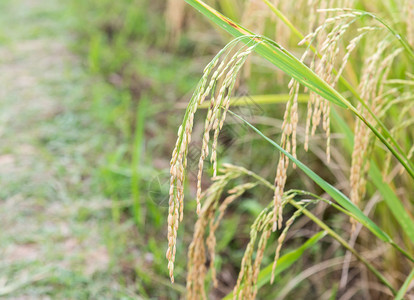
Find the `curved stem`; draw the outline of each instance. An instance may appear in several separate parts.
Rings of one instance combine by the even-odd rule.
[[[289,158],[293,162],[310,178],[325,191],[344,209],[351,213],[353,218],[360,222],[368,229],[379,238],[385,242],[389,243],[391,245],[410,260],[412,262],[414,262],[414,258],[406,251],[400,247],[380,228],[369,218],[342,193],[323,179],[318,175],[284,149],[279,145],[270,139],[254,126],[244,119],[230,110],[227,111],[242,121],[247,125],[268,142]]]
[[[317,217],[305,208],[304,208],[299,204],[292,200],[289,203],[297,209],[301,209],[303,214],[308,217],[321,228],[324,230],[336,240],[344,247],[348,250],[359,260],[380,280],[383,284],[387,286],[394,295],[396,295],[396,291],[389,281],[367,260],[363,257],[350,245],[340,236],[327,225]]]

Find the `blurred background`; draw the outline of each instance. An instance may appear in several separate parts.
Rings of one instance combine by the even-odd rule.
[[[113,0],[0,0],[0,298],[5,299],[178,299],[184,297],[188,245],[191,240],[196,219],[194,197],[198,157],[190,158],[184,223],[180,228],[175,267],[176,284],[170,284],[166,262],[169,176],[169,161],[186,106],[206,64],[232,38],[183,1]],[[249,238],[250,224],[272,197],[272,192],[246,193],[238,204],[231,207],[221,226],[217,241],[219,286],[210,291],[210,299],[220,299],[231,291],[236,282],[242,256]],[[254,116],[255,124],[266,126],[263,132],[278,141],[285,103],[270,104],[253,101],[251,95],[287,94],[289,78],[257,56],[252,56],[239,77],[235,93],[242,103],[238,114]],[[324,279],[329,275],[341,278],[342,261],[333,257],[344,255],[344,250],[331,240],[325,238],[279,278],[276,286],[264,288],[263,299],[276,299],[276,289],[295,279],[294,296],[284,290],[286,299],[329,299],[323,292],[332,289],[332,283]],[[255,171],[272,182],[279,155],[255,135],[230,119],[219,150],[219,163],[231,162]],[[303,50],[297,48],[297,40],[291,37],[286,27],[275,19],[262,1],[206,1],[234,20],[259,33],[264,33],[300,57]],[[321,130],[315,137],[309,154],[298,150],[303,162],[341,188],[347,189],[350,153],[339,151],[341,135],[333,132],[333,164],[325,166],[324,134]],[[289,233],[285,247],[298,246],[319,230],[308,220],[301,218]],[[349,231],[347,216],[335,214],[321,203],[314,210],[339,232]],[[288,186],[320,192],[302,173],[289,174]],[[307,33],[309,29],[287,0],[281,7],[302,32]],[[194,126],[195,150],[201,142],[205,113],[201,109]],[[370,275],[351,263],[350,280],[370,280]],[[385,257],[389,268],[403,268],[394,252]],[[303,270],[314,265],[320,266],[301,279],[295,277]],[[375,11],[385,11],[381,3],[372,6],[367,0],[365,5]],[[378,204],[378,216],[386,220],[389,214]],[[378,248],[370,254],[374,259],[388,250]],[[264,265],[272,262],[272,250],[264,256]],[[377,247],[374,243],[362,246],[369,251]],[[397,230],[390,218],[389,231]],[[350,70],[348,74],[351,82],[357,82]],[[395,10],[385,15],[392,19]]]

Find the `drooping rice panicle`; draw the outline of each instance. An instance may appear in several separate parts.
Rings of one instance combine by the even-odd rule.
[[[258,228],[262,224],[264,220],[269,219],[268,216],[269,214],[273,214],[273,210],[266,207],[259,215],[251,227],[250,236],[250,240],[247,246],[242,259],[241,266],[237,282],[234,288],[233,293],[233,299],[251,299],[251,293],[253,289],[253,284],[252,286],[253,278],[253,268],[252,257],[254,252],[254,248],[257,238],[259,230]],[[267,225],[271,226],[270,224]]]
[[[272,268],[271,281],[269,282],[273,283],[275,278],[275,272],[278,260],[279,260],[281,248],[288,232],[291,226],[296,219],[296,218],[300,216],[303,210],[308,205],[304,205],[302,209],[295,211],[291,218],[289,218],[286,222],[285,227],[281,233],[278,239],[278,244],[276,249],[275,254],[274,260]]]
[[[325,19],[324,23],[317,28],[300,42],[300,45],[306,42],[310,44],[316,41],[317,53],[313,58],[310,66],[315,69],[315,73],[317,74],[327,82],[334,87],[342,73],[349,58],[350,53],[355,47],[363,35],[351,40],[346,54],[342,62],[341,67],[334,78],[333,71],[340,47],[339,42],[350,26],[357,20],[358,14],[346,13],[341,15]],[[325,132],[326,138],[326,151],[327,161],[330,162],[330,102],[311,91],[308,103],[308,109],[306,121],[304,149],[307,151],[309,147],[309,135],[314,135],[317,127],[322,121],[322,127]],[[323,8],[318,11],[324,14],[329,11]],[[331,25],[334,27],[327,33],[324,31]]]
[[[255,299],[258,290],[257,283],[258,277],[260,272],[260,268],[266,246],[272,231],[274,209],[273,204],[262,210],[262,211],[255,220],[251,227],[250,235],[250,239],[241,262],[241,266],[237,282],[233,290],[233,299]],[[284,194],[282,202],[282,207],[293,198],[293,194],[288,195]],[[294,220],[294,219],[289,220],[289,227]],[[253,260],[253,256],[256,251],[254,262]],[[255,246],[258,239],[257,248]],[[295,218],[300,214],[298,213]],[[285,229],[286,232],[289,228]]]
[[[211,99],[211,104],[206,117],[202,149],[199,161],[199,167],[197,179],[197,212],[199,212],[200,207],[201,183],[204,161],[209,153],[209,149],[208,146],[210,138],[210,132],[214,129],[214,137],[211,155],[211,160],[213,167],[214,177],[217,172],[217,156],[216,151],[219,132],[223,125],[227,110],[228,110],[230,102],[229,102],[231,93],[234,87],[238,73],[249,55],[257,44],[255,44],[246,49],[242,48],[234,54],[226,65],[226,67],[221,71],[216,80],[221,78],[225,74],[226,74],[217,95],[213,95]]]
[[[250,299],[255,299],[257,294],[258,290],[257,282],[260,271],[261,263],[262,262],[267,243],[271,234],[272,230],[272,229],[269,223],[262,231],[264,231],[263,232],[259,240],[258,247],[257,246],[256,256],[253,267],[253,273],[251,283],[252,286],[251,291],[251,295]]]
[[[321,40],[318,44],[320,44],[319,53],[321,53],[321,58],[317,60],[316,65],[315,72],[328,83],[334,86],[335,80],[333,77],[333,71],[336,57],[339,51],[339,47],[338,42],[353,22],[346,19],[338,24],[336,24],[330,32],[326,36],[319,34],[317,38],[323,39],[323,43]],[[317,127],[322,121],[322,127],[326,135],[326,149],[327,161],[330,162],[330,102],[320,96],[315,94],[311,103],[314,102],[313,115],[311,119],[312,125],[311,134],[314,135]],[[310,128],[309,124],[308,128]]]
[[[338,82],[340,77],[341,77],[344,70],[348,62],[350,56],[353,51],[357,46],[361,40],[369,31],[376,30],[376,28],[374,27],[364,27],[366,28],[361,28],[357,31],[362,32],[351,40],[346,48],[346,52],[344,56],[343,55],[342,63],[337,73],[333,83],[335,87]]]
[[[401,49],[397,49],[384,57],[387,48],[390,44],[384,39],[378,46],[376,51],[370,56],[366,60],[363,67],[363,73],[359,87],[361,98],[366,99],[366,103],[375,114],[379,114],[385,102],[383,97],[377,97],[384,94],[384,86],[392,65],[393,60],[401,53]],[[356,120],[355,130],[354,147],[352,154],[351,172],[350,177],[351,191],[351,195],[350,199],[356,204],[365,196],[366,174],[369,168],[369,158],[373,145],[373,140],[367,127],[360,120]],[[371,122],[373,121],[372,116],[366,112],[360,104],[358,108],[366,119]],[[353,227],[355,229],[355,221],[351,219]]]
[[[187,299],[206,299],[205,287],[205,277],[207,273],[207,269],[206,264],[207,260],[206,253],[206,246],[210,261],[209,265],[212,273],[213,284],[217,286],[218,282],[216,277],[215,264],[215,248],[216,242],[215,233],[222,219],[227,208],[231,203],[242,195],[246,191],[255,187],[257,183],[248,183],[240,185],[228,191],[229,194],[220,205],[218,203],[223,192],[224,187],[231,181],[243,174],[243,168],[225,164],[221,170],[221,175],[215,177],[212,185],[203,193],[204,203],[200,214],[196,224],[193,239],[190,245],[188,255],[187,294]],[[209,234],[205,240],[207,228],[209,229]]]
[[[230,180],[237,178],[241,174],[228,169],[223,172],[223,175],[218,176],[215,178],[213,183],[205,193],[205,202],[196,223],[192,241],[189,247],[188,254],[187,290],[187,299],[206,299],[205,287],[205,282],[204,282],[207,271],[206,264],[206,256],[205,235],[209,222],[214,219],[217,207],[217,201],[222,194],[224,188]]]
[[[352,154],[352,162],[350,174],[351,194],[350,198],[353,203],[358,204],[360,199],[360,194],[361,188],[364,184],[364,178],[362,172],[367,148],[369,140],[367,136],[368,134],[368,129],[357,119],[354,130],[355,134],[354,141],[354,146]],[[388,44],[387,42],[382,42],[375,52],[364,61],[363,73],[360,84],[360,92],[361,98],[369,100],[375,88],[375,75],[377,62],[380,60],[381,56]],[[359,104],[358,109],[365,115],[361,104]],[[353,228],[355,225],[353,222]]]
[[[297,101],[299,90],[299,85],[296,81],[292,79],[289,84],[290,91],[289,93],[290,97],[286,105],[282,127],[281,145],[286,151],[291,152],[294,157],[296,157],[296,149],[297,143],[296,138],[296,134],[298,119],[298,105]],[[281,153],[277,167],[275,181],[274,203],[273,226],[273,231],[282,227],[283,216],[282,205],[282,198],[287,178],[287,172],[289,164],[289,160],[285,155]]]
[[[215,174],[217,171],[217,156],[216,151],[219,132],[223,125],[227,110],[229,106],[229,100],[236,81],[237,75],[249,55],[261,41],[259,36],[243,36],[232,41],[218,53],[205,69],[203,76],[198,85],[191,99],[186,111],[183,122],[178,131],[178,138],[172,154],[170,174],[171,172],[168,226],[168,248],[166,254],[171,281],[174,281],[173,273],[176,248],[176,241],[179,222],[182,221],[184,204],[184,191],[185,171],[187,164],[188,145],[190,144],[194,118],[198,106],[211,94],[210,104],[205,123],[205,130],[203,135],[197,180],[197,213],[201,213],[201,181],[204,161],[210,152],[209,149],[210,131],[214,131],[214,139],[211,154],[211,158]],[[232,56],[231,52],[239,43],[244,41],[242,45]]]
[[[225,211],[230,204],[248,190],[254,188],[258,183],[249,183],[244,184],[240,185],[228,191],[229,195],[224,200],[218,209],[219,213],[217,219],[213,218],[210,219],[209,230],[209,234],[206,243],[208,248],[210,259],[210,269],[212,273],[212,278],[214,286],[217,287],[218,285],[215,266],[215,250],[216,242],[215,233],[224,215]]]

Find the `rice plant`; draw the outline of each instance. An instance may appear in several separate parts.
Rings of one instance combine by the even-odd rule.
[[[184,220],[184,190],[189,149],[193,134],[194,120],[198,110],[207,107],[198,165],[195,201],[198,219],[194,227],[193,238],[188,251],[187,282],[187,299],[207,299],[210,286],[218,287],[217,266],[216,233],[222,220],[226,218],[226,210],[245,194],[259,188],[269,189],[275,196],[267,201],[268,205],[251,222],[250,239],[246,246],[233,291],[225,298],[240,299],[255,299],[263,286],[268,283],[278,284],[279,262],[285,257],[280,252],[293,223],[299,219],[308,218],[323,230],[317,240],[327,234],[364,265],[381,287],[381,297],[395,297],[400,300],[409,291],[413,277],[414,250],[413,186],[414,174],[413,151],[413,69],[414,57],[413,44],[412,3],[404,0],[405,14],[401,14],[398,24],[393,24],[371,12],[353,8],[353,1],[298,1],[294,9],[306,13],[298,28],[283,11],[292,14],[283,3],[266,1],[247,1],[247,10],[242,18],[258,33],[243,27],[200,0],[186,0],[190,5],[234,37],[207,65],[186,110],[171,158],[168,227],[168,242],[167,256],[170,279],[174,283],[174,268],[179,224]],[[232,93],[237,85],[240,72],[251,65],[247,61],[255,52],[284,73],[289,80],[285,109],[278,143],[244,117],[232,112]],[[274,184],[251,170],[231,164],[218,164],[219,135],[229,114],[238,119],[279,154],[278,164],[274,166]],[[350,157],[344,171],[349,177],[349,185],[339,187],[303,163],[306,157],[298,155],[298,127],[304,127],[303,143],[304,153],[312,151],[315,136],[322,130],[325,143],[325,162],[328,169],[339,146],[332,147],[333,140],[331,126],[344,137],[342,149]],[[398,258],[402,275],[399,279],[394,278],[391,268],[374,264],[349,241],[362,227],[369,231]],[[309,209],[319,203],[323,203],[349,218],[350,230],[338,233]],[[385,215],[392,215],[396,222],[391,229],[383,219],[370,216],[366,211],[367,201],[374,194],[378,194],[385,202]],[[319,193],[286,188],[291,173],[303,172],[314,185],[319,187]],[[260,16],[266,15],[277,27],[274,41],[263,34],[269,25],[265,20],[248,18],[261,10]],[[202,188],[206,159],[210,159],[212,181],[211,186]],[[269,251],[273,252],[273,261],[268,267],[262,268],[263,259]],[[287,47],[291,42],[291,34],[298,43],[294,54]],[[290,35],[280,34],[282,26],[290,30]],[[299,100],[306,95],[307,105],[303,108]],[[293,207],[294,211],[287,216],[286,207]],[[304,36],[299,28],[303,28],[309,32]]]

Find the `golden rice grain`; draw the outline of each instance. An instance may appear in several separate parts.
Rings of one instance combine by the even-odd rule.
[[[178,138],[172,154],[170,173],[171,173],[169,199],[168,234],[168,247],[166,255],[168,262],[168,267],[171,281],[174,281],[173,273],[176,248],[176,241],[179,222],[183,220],[185,171],[187,163],[188,146],[191,140],[194,118],[198,106],[211,94],[210,105],[205,122],[205,128],[202,141],[202,147],[199,162],[199,168],[197,176],[197,214],[201,214],[201,207],[202,189],[201,184],[204,161],[210,153],[209,147],[210,135],[212,130],[214,133],[211,157],[215,175],[217,172],[217,143],[219,132],[223,125],[226,113],[229,107],[229,100],[236,81],[237,75],[249,55],[260,42],[259,38],[255,36],[245,36],[234,40],[221,50],[205,69],[203,76],[198,85],[187,108],[183,123],[180,127],[178,133]],[[248,42],[242,46],[232,55],[229,54],[242,39]]]

